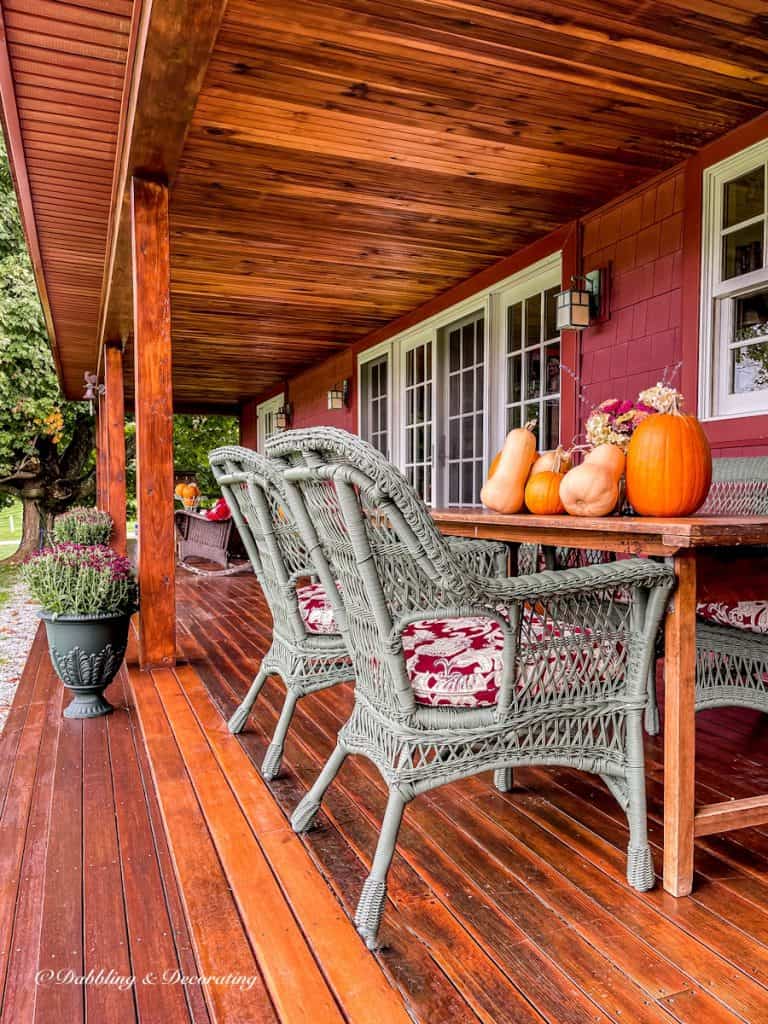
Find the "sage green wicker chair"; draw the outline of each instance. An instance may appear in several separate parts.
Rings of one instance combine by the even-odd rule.
[[[352,668],[345,642],[334,626],[329,633],[327,618],[320,632],[309,628],[306,613],[302,615],[302,582],[314,573],[312,562],[287,510],[280,475],[263,455],[240,447],[223,447],[211,452],[209,459],[214,474],[226,499],[273,618],[273,639],[248,693],[228,723],[230,732],[237,733],[242,730],[267,677],[272,674],[279,676],[285,684],[286,696],[274,734],[265,754],[261,771],[265,779],[273,779],[279,774],[286,735],[299,697],[352,678]]]
[[[322,581],[333,599],[338,622],[349,645],[356,676],[353,714],[340,730],[335,751],[291,818],[297,833],[312,826],[325,792],[349,753],[363,754],[375,764],[389,788],[389,799],[371,870],[360,897],[354,922],[370,948],[374,948],[386,896],[387,877],[405,806],[421,792],[487,770],[508,776],[517,764],[569,765],[600,774],[626,813],[629,825],[627,878],[640,891],[651,887],[655,876],[647,838],[642,718],[647,696],[645,683],[658,626],[674,578],[670,567],[645,559],[507,579],[491,578],[467,571],[435,526],[426,507],[402,475],[367,443],[338,429],[318,428],[275,435],[268,442],[269,455],[284,459],[286,491],[296,521]],[[619,591],[629,594],[630,602],[616,606]]]
[[[768,712],[768,634],[726,625],[715,625],[699,620],[697,626],[696,710],[727,706],[738,706]],[[768,457],[740,457],[715,460],[713,464],[713,484],[701,514],[768,515]],[[766,549],[753,549],[754,559],[768,558]]]
[[[229,721],[230,732],[241,732],[267,676],[278,675],[286,685],[286,697],[274,735],[263,760],[262,775],[271,780],[279,774],[285,740],[298,698],[352,678],[352,667],[345,644],[337,628],[324,589],[307,581],[316,572],[294,523],[282,490],[281,476],[269,459],[258,453],[242,447],[222,447],[208,456],[215,476],[230,507],[234,520],[273,617],[273,639],[248,693]],[[507,546],[497,542],[456,539],[451,548],[466,569],[482,575],[507,575]]]

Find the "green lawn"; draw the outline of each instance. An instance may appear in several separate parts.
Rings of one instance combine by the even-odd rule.
[[[22,507],[20,502],[15,502],[12,506],[0,510],[0,560],[13,554],[17,548],[21,537],[22,523]]]

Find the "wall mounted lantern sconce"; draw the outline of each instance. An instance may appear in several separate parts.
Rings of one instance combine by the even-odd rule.
[[[343,408],[348,407],[350,398],[350,381],[346,379],[330,388],[327,394],[328,406],[328,410],[339,410]]]
[[[276,410],[274,417],[274,425],[277,430],[285,430],[290,428],[292,417],[292,408],[289,402],[286,402]]]
[[[95,409],[95,404],[100,396],[105,393],[105,386],[99,383],[97,373],[85,372],[84,376],[85,386],[85,390],[81,400],[89,402],[91,415],[94,415]]]
[[[585,275],[576,275],[572,277],[570,287],[558,293],[556,297],[556,325],[558,330],[583,330],[591,325],[609,320],[609,284],[610,280],[609,267],[594,269]]]

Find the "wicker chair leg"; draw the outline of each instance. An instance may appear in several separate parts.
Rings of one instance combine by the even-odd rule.
[[[629,828],[629,840],[627,858],[627,880],[630,886],[642,892],[652,889],[655,882],[655,876],[651,850],[648,842],[647,829],[647,816],[642,728],[639,719],[632,715],[627,722],[628,741],[627,750],[630,766],[626,774],[627,804],[626,811]]]
[[[349,752],[338,742],[336,747],[313,785],[295,809],[291,818],[291,826],[295,832],[300,833],[311,829],[325,793],[337,774]]]
[[[505,793],[511,791],[513,787],[513,770],[510,766],[494,770],[494,784],[496,789],[500,792]]]
[[[656,659],[654,658],[648,673],[647,688],[647,703],[644,715],[644,727],[646,732],[652,736],[658,735],[660,731],[660,722],[656,690]]]
[[[263,779],[270,781],[277,777],[279,773],[285,741],[295,709],[298,698],[296,691],[288,688],[283,706],[272,740],[268,746],[262,763],[261,772]]]
[[[230,733],[235,734],[241,732],[245,725],[252,708],[266,679],[270,673],[263,668],[261,668],[255,678],[246,696],[229,720],[228,727]]]
[[[397,838],[406,802],[403,796],[397,790],[390,790],[388,802],[370,874],[364,884],[355,915],[355,924],[369,949],[374,950],[377,945],[377,936],[387,892],[387,876],[394,852]]]

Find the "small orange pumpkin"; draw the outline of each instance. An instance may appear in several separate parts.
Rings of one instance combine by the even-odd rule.
[[[619,495],[618,481],[609,470],[603,466],[584,462],[566,474],[560,485],[560,498],[567,512],[571,515],[585,517],[601,517],[613,511],[618,501]]]
[[[525,488],[525,505],[531,513],[541,515],[553,515],[562,514],[565,510],[560,497],[560,486],[565,474],[551,470],[531,474]]]
[[[674,409],[670,412],[650,415],[638,425],[632,436],[628,449],[626,475],[627,497],[634,510],[641,515],[664,517],[691,515],[704,503],[710,488],[712,475],[712,458],[709,443],[697,418]]]
[[[183,497],[182,492],[186,484],[183,482],[179,482],[176,486],[174,490],[174,495],[180,498]]]

